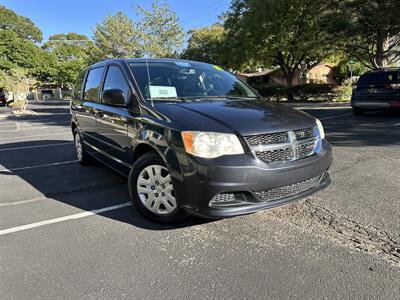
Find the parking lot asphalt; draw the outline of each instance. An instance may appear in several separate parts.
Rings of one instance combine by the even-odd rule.
[[[69,110],[67,105],[29,105],[34,114],[16,116],[5,113],[0,116],[0,299],[138,298],[191,299],[297,298],[310,299],[333,298],[372,298],[399,299],[400,289],[400,115],[390,113],[374,113],[354,118],[349,107],[304,107],[305,111],[321,119],[325,127],[327,138],[334,146],[334,161],[331,171],[332,183],[327,189],[294,204],[250,215],[215,221],[190,218],[180,226],[165,226],[152,223],[143,218],[129,202],[126,179],[100,164],[83,167],[76,163],[69,124]]]

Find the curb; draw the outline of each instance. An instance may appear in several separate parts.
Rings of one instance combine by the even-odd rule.
[[[287,106],[296,108],[299,107],[324,107],[328,108],[330,107],[334,108],[343,107],[347,108],[351,107],[351,106],[350,102],[328,103],[311,103],[307,102],[297,103],[287,103],[281,102],[281,104],[287,105]]]

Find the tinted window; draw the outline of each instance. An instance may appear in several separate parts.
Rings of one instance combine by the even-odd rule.
[[[394,71],[392,72],[384,72],[368,73],[361,76],[357,84],[359,85],[390,84],[396,83],[400,83],[399,72]]]
[[[106,91],[106,90],[115,89],[119,89],[123,91],[126,99],[129,94],[129,87],[122,72],[120,68],[115,66],[110,66],[107,72],[103,90]]]
[[[98,101],[98,93],[100,84],[102,77],[104,67],[100,67],[102,68],[98,68],[90,70],[87,77],[84,90],[84,100],[91,101]]]
[[[165,99],[177,97],[190,98],[198,98],[232,96],[254,98],[258,96],[248,87],[231,74],[216,66],[204,63],[179,61],[174,62],[136,62],[130,64],[133,73],[143,96],[147,99]]]
[[[77,78],[74,85],[73,90],[73,96],[76,98],[80,98],[81,96],[81,92],[84,78],[85,72],[81,72]]]

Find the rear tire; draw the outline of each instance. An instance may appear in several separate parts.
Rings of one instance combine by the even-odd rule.
[[[167,168],[162,160],[156,152],[150,152],[139,157],[133,166],[130,172],[128,182],[130,197],[134,204],[144,216],[152,221],[165,224],[178,223],[183,221],[187,214],[184,210],[180,208],[175,196],[172,182]]]
[[[365,114],[365,110],[361,108],[355,107],[353,107],[353,115],[358,116],[363,116]]]
[[[74,141],[76,157],[78,162],[82,165],[89,165],[93,160],[93,158],[87,152],[84,147],[84,145],[82,137],[78,129],[76,128],[74,131]]]

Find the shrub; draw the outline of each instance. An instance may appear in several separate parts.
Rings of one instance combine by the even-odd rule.
[[[294,97],[295,101],[316,101],[320,102],[339,101],[350,101],[352,89],[351,86],[338,86],[336,87],[332,85],[311,83],[292,87],[291,91]],[[255,86],[261,96],[273,101],[286,101],[290,90],[284,86]]]

